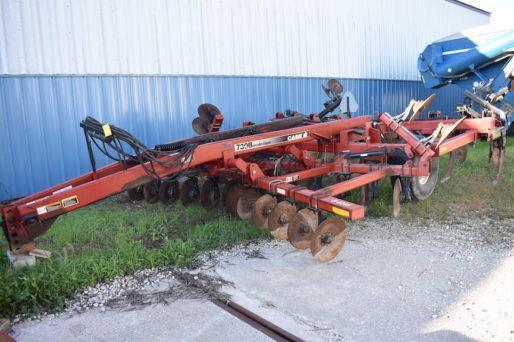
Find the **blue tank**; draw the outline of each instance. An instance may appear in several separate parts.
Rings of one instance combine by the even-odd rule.
[[[482,95],[497,93],[506,89],[511,89],[504,97],[504,101],[498,104],[507,114],[513,113],[514,103],[514,56],[514,30],[491,31],[489,26],[471,30],[472,34],[468,35],[461,33],[444,38],[428,45],[418,58],[418,69],[425,87],[432,89],[441,87],[448,84],[455,84],[465,90],[478,92]]]

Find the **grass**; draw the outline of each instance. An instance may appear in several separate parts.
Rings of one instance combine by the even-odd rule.
[[[402,219],[423,218],[433,218],[444,220],[457,215],[469,215],[479,217],[486,215],[500,217],[514,217],[514,138],[508,138],[503,177],[500,183],[496,187],[491,184],[496,175],[496,166],[488,163],[489,143],[478,142],[475,147],[470,146],[468,150],[468,158],[464,164],[456,164],[451,178],[444,183],[438,183],[432,196],[423,201],[415,201],[402,204],[401,215]],[[382,216],[392,216],[392,188],[388,177],[380,182],[380,197],[371,203],[367,210],[367,216],[375,217]],[[441,180],[446,170],[448,157],[444,156],[440,160],[439,178]],[[352,194],[357,202],[356,194]]]
[[[4,256],[0,257],[0,317],[12,317],[17,314],[33,314],[42,311],[57,311],[63,308],[66,299],[85,287],[123,275],[130,274],[139,269],[160,266],[187,266],[201,252],[217,248],[225,248],[232,245],[270,237],[266,230],[256,228],[250,223],[228,218],[221,208],[206,210],[197,205],[185,207],[178,203],[170,206],[131,203],[125,196],[118,196],[60,217],[48,232],[38,240],[38,247],[53,252],[51,259],[38,262],[35,267],[15,270],[10,269]],[[407,203],[402,206],[402,217],[406,219],[424,217],[444,219],[456,214],[514,217],[514,139],[509,138],[508,148],[503,179],[499,186],[491,187],[491,181],[495,175],[495,168],[487,163],[488,145],[480,142],[475,148],[470,148],[466,164],[456,165],[453,177],[446,183],[438,185],[432,197],[425,201]],[[389,178],[380,181],[380,196],[368,208],[368,216],[392,216],[391,199],[392,193]],[[440,177],[444,174],[447,158],[443,157],[441,162]],[[352,193],[353,201],[359,201],[359,191]],[[6,243],[0,240],[0,250],[6,250]]]
[[[201,252],[267,237],[269,233],[248,223],[226,217],[221,208],[208,211],[197,205],[185,207],[178,203],[169,206],[140,204],[133,204],[122,195],[60,217],[48,232],[38,240],[38,247],[52,251],[51,259],[38,262],[35,267],[11,270],[5,257],[0,257],[0,317],[12,317],[17,314],[33,314],[43,311],[57,311],[63,308],[66,299],[85,287],[123,275],[130,274],[139,269],[161,266],[185,266],[190,265],[194,257]]]

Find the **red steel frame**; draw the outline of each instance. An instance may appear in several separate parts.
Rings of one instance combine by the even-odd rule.
[[[458,133],[437,147],[423,145],[414,133],[430,135],[439,123],[452,124],[455,120],[416,121],[399,125],[388,113],[382,113],[375,122],[370,115],[342,120],[306,124],[298,127],[198,145],[189,160],[181,160],[180,166],[169,168],[154,163],[155,171],[163,178],[200,166],[207,166],[207,175],[218,176],[237,175],[245,183],[308,205],[312,208],[331,212],[350,220],[362,219],[365,214],[365,207],[340,199],[335,196],[377,181],[387,176],[398,175],[410,177],[429,175],[430,159],[448,153],[478,139],[489,140],[493,138],[499,124],[494,118],[466,119],[457,127]],[[43,233],[57,216],[72,211],[113,195],[154,180],[139,163],[128,166],[116,162],[94,172],[90,172],[68,181],[11,203],[0,209],[10,247],[13,252],[21,252],[24,245]],[[382,149],[400,149],[410,158],[419,157],[420,161],[416,167],[409,159],[404,165],[374,164],[364,163],[365,157],[358,163],[353,163],[343,157],[345,153],[360,153]],[[294,172],[274,177],[268,170],[272,169],[272,162],[252,159],[253,153],[265,150],[273,151],[279,154],[292,153],[299,161]],[[356,177],[313,191],[292,183],[330,173],[360,174]],[[391,144],[382,142],[380,132],[395,132],[404,142]],[[335,158],[330,163],[314,158],[312,152],[332,152]],[[279,137],[287,140],[239,150],[236,146],[248,146],[259,141],[269,141]],[[162,162],[178,161],[183,155],[176,153],[161,157]]]

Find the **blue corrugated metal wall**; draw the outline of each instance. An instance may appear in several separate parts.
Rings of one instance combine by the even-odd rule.
[[[237,127],[245,120],[261,122],[271,118],[275,112],[290,108],[305,113],[319,112],[326,99],[319,86],[327,80],[319,78],[239,77],[146,76],[5,76],[0,78],[0,161],[0,200],[26,195],[76,176],[89,170],[89,163],[83,135],[78,123],[87,115],[91,115],[103,122],[108,122],[128,130],[149,146],[193,135],[190,123],[199,104],[205,102],[216,104],[225,116],[224,129]],[[352,91],[359,104],[359,114],[383,111],[399,114],[412,98],[421,99],[431,94],[420,82],[410,81],[343,79],[346,89]],[[448,87],[438,91],[438,98],[431,107],[452,114],[455,105],[463,98],[458,88]],[[106,159],[99,157],[104,164]]]

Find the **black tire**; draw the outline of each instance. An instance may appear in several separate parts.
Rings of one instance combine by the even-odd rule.
[[[438,180],[439,166],[439,158],[431,158],[430,163],[430,172],[429,176],[421,177],[423,176],[414,176],[411,183],[413,196],[418,200],[425,200],[430,197],[435,189]],[[414,160],[414,166],[418,165],[420,158],[416,157]]]

